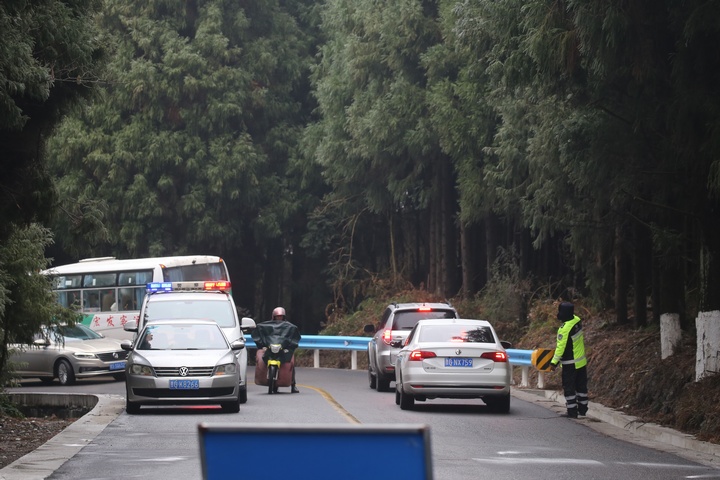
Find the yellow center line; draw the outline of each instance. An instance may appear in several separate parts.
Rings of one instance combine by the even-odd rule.
[[[342,415],[347,419],[349,423],[361,424],[361,422],[355,417],[345,409],[327,392],[323,389],[307,385],[302,385],[298,384],[298,387],[314,390],[324,397],[327,402]]]

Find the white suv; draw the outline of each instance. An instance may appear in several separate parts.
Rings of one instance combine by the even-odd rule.
[[[409,333],[419,320],[426,319],[458,318],[458,314],[455,308],[446,303],[393,303],[386,308],[378,325],[366,325],[363,330],[367,333],[375,333],[368,345],[368,371],[370,388],[380,391],[390,391],[390,382],[395,380],[395,359]]]
[[[245,342],[244,334],[255,328],[256,324],[254,320],[247,317],[239,318],[235,304],[229,292],[230,288],[230,282],[168,282],[148,284],[147,290],[140,312],[138,326],[134,321],[126,322],[124,330],[136,332],[144,327],[146,323],[156,320],[185,319],[207,319],[215,321],[220,327],[229,342],[240,341]],[[243,347],[237,354],[241,369],[240,374],[240,403],[247,403],[247,350]]]

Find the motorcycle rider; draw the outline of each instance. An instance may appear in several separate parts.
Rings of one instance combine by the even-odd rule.
[[[276,307],[272,313],[272,320],[259,323],[256,329],[253,330],[252,337],[258,347],[266,351],[270,343],[280,341],[283,349],[283,353],[280,359],[283,363],[292,362],[294,351],[298,347],[301,337],[298,327],[286,319],[286,310],[282,307]],[[296,383],[295,376],[295,368],[293,363],[292,370],[291,393],[299,393]],[[266,361],[266,353],[262,359]]]

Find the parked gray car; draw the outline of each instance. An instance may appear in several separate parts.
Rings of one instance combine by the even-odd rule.
[[[77,324],[73,326],[59,325],[43,326],[35,335],[32,345],[12,345],[13,354],[11,360],[15,365],[15,372],[23,378],[38,378],[49,385],[56,377],[61,385],[69,385],[75,383],[76,379],[88,378],[103,375],[111,375],[117,380],[123,380],[126,363],[127,352],[122,350],[120,340],[106,338],[82,324]]]
[[[371,324],[364,327],[365,333],[374,333],[373,337],[368,344],[368,371],[370,388],[383,392],[390,390],[390,382],[395,380],[395,358],[408,334],[420,319],[428,319],[459,318],[455,308],[446,303],[393,303],[386,308],[380,321],[377,326]]]
[[[128,413],[139,413],[142,405],[162,405],[219,404],[224,411],[234,413],[239,411],[241,401],[240,394],[240,361],[235,352],[245,348],[245,341],[239,340],[229,343],[218,324],[211,320],[174,319],[170,320],[157,320],[147,324],[134,343],[129,340],[122,341],[122,348],[128,351],[126,374],[126,409]]]

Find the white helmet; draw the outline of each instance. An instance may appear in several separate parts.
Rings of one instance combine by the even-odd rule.
[[[286,315],[285,309],[282,307],[277,307],[273,310],[272,314],[272,318],[275,319],[275,317],[280,316],[284,319],[285,319]]]

